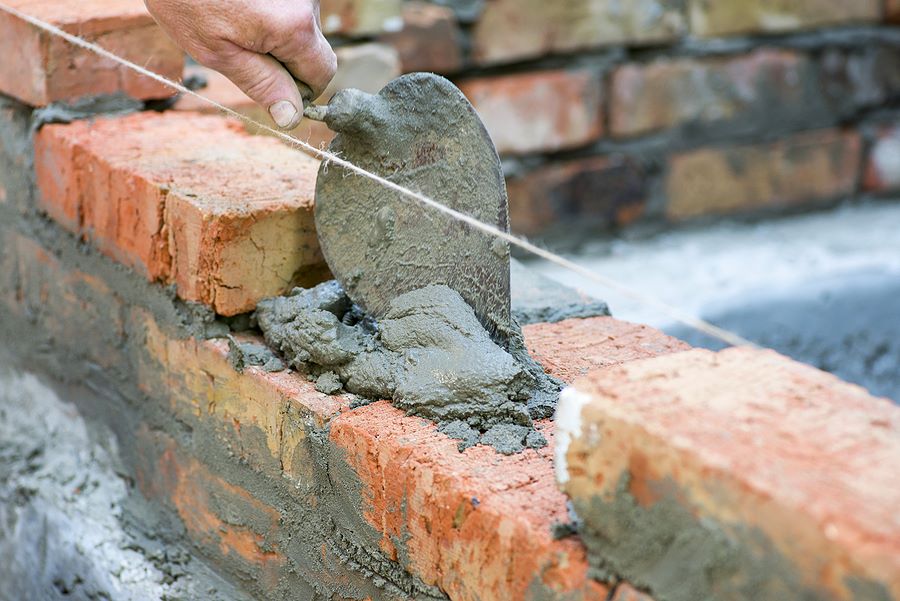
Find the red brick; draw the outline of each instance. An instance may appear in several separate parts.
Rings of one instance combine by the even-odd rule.
[[[809,62],[795,52],[778,50],[762,49],[746,55],[726,58],[698,59],[661,59],[648,64],[631,64],[617,68],[613,73],[610,94],[610,133],[616,136],[633,136],[685,124],[734,122],[742,118],[763,117],[771,119],[773,111],[798,113],[805,110],[815,98],[809,98],[807,82],[813,71]]]
[[[40,205],[64,226],[92,241],[105,254],[143,273],[150,280],[175,283],[180,297],[208,304],[221,314],[230,315],[251,310],[260,298],[289,290],[295,283],[317,281],[325,274],[315,235],[312,211],[317,161],[272,139],[245,135],[237,123],[221,118],[184,113],[143,113],[125,117],[47,126],[38,133],[35,143],[37,181],[41,194]]]
[[[876,192],[883,192],[900,190],[900,126],[885,127],[879,131],[874,142],[869,150],[866,167],[864,182],[865,190]]]
[[[857,133],[830,130],[799,134],[770,144],[721,148],[709,148],[674,156],[670,159],[666,181],[668,200],[666,212],[670,219],[679,220],[710,214],[724,214],[834,199],[854,193],[860,166],[861,141]]]
[[[286,560],[276,540],[280,528],[281,512],[251,495],[248,491],[224,480],[175,443],[170,437],[142,426],[136,434],[136,449],[139,460],[136,478],[140,490],[145,497],[170,504],[183,522],[189,539],[205,551],[241,573],[251,570],[262,588],[270,590],[275,587]]]
[[[52,102],[72,100],[80,97],[121,92],[140,99],[165,98],[173,94],[170,89],[151,79],[138,75],[106,59],[72,45],[6,13],[0,13],[0,37],[8,49],[14,49],[15,60],[0,61],[0,91],[33,106],[42,106]],[[11,0],[8,5],[30,15],[46,21],[70,33],[81,36],[123,57],[170,78],[177,79],[183,70],[183,54],[156,25],[140,0],[88,0],[75,3],[64,0]]]
[[[652,512],[657,503],[678,503],[700,523],[720,530],[737,549],[762,550],[780,563],[777,571],[767,563],[763,569],[777,579],[787,575],[816,593],[816,598],[854,599],[854,582],[873,590],[883,585],[885,599],[900,595],[900,486],[895,472],[900,458],[900,409],[888,400],[871,397],[864,389],[770,351],[736,347],[719,353],[697,350],[633,362],[590,374],[576,383],[575,389],[581,396],[580,419],[570,424],[576,437],[565,453],[568,477],[563,486],[578,508],[614,499],[623,474],[628,474],[628,491],[638,505]],[[723,575],[718,591],[727,596],[730,578],[741,579],[741,573]],[[631,530],[619,528],[620,537],[636,536]],[[759,581],[755,591],[772,591]]]
[[[567,71],[546,71],[464,80],[458,85],[477,110],[500,153],[519,154],[540,151],[552,151],[582,146],[599,139],[603,132],[602,121],[601,94],[602,81],[599,72],[584,69]]]
[[[321,0],[321,21],[324,34],[339,34],[353,36],[362,36],[397,30],[402,26],[401,11],[402,0]]]
[[[370,525],[383,534],[381,546],[387,554],[409,559],[406,567],[429,584],[439,585],[453,599],[500,600],[528,598],[527,593],[565,599],[606,599],[608,590],[588,577],[585,550],[576,538],[554,540],[551,534],[552,523],[566,519],[565,497],[552,486],[552,422],[539,424],[551,445],[538,451],[530,450],[515,456],[500,456],[491,447],[476,446],[459,454],[456,442],[437,432],[433,424],[405,415],[387,403],[381,402],[341,414],[332,422],[331,439],[344,450],[348,462],[363,482],[364,515]],[[530,350],[556,375],[566,379],[586,370],[631,359],[679,350],[684,346],[657,331],[604,317],[525,327],[525,337]]]
[[[679,3],[668,0],[650,0],[646,2],[614,2],[610,0],[572,0],[565,2],[549,2],[538,0],[492,0],[486,3],[484,12],[473,31],[473,59],[480,64],[494,64],[536,58],[552,53],[563,53],[612,44],[646,44],[674,40],[686,30],[686,21]]]
[[[689,6],[691,30],[696,35],[707,37],[756,32],[781,32],[837,25],[879,21],[882,16],[882,0],[854,0],[850,2],[843,0],[794,0],[787,2],[780,0],[691,0]]]
[[[518,233],[529,235],[539,234],[551,227],[569,228],[573,226],[594,228],[627,225],[642,214],[646,198],[645,177],[639,168],[631,161],[621,158],[594,157],[587,159],[545,165],[518,177],[510,178],[507,182],[511,228]]]
[[[397,50],[403,72],[429,72],[448,74],[459,71],[463,65],[461,33],[453,9],[416,0],[403,4],[403,27],[400,31],[384,35],[380,39]]]

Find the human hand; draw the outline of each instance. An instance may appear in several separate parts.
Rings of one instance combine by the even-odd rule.
[[[147,8],[163,29],[196,61],[225,75],[255,101],[266,108],[278,127],[292,130],[302,119],[303,101],[295,80],[305,83],[312,90],[314,99],[324,91],[336,72],[337,58],[319,27],[319,0],[144,0]]]

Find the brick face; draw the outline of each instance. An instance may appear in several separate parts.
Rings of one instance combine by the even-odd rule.
[[[614,136],[635,136],[681,125],[766,122],[774,118],[773,113],[784,116],[801,116],[820,100],[817,94],[812,93],[813,67],[807,59],[795,52],[763,49],[746,55],[726,58],[696,59],[662,59],[645,65],[631,64],[617,68],[613,73],[610,94],[610,131]]]
[[[866,22],[877,22],[882,17],[882,0],[854,0],[850,2],[843,0],[794,0],[787,2],[780,0],[689,0],[690,23],[692,32],[697,35],[707,37],[745,33],[791,31],[826,26]]]
[[[529,235],[541,233],[552,227],[605,227],[626,225],[641,215],[646,198],[645,179],[640,168],[627,159],[599,157],[561,163],[555,163],[530,171],[523,176],[509,179],[507,183],[511,228],[518,233]]]
[[[603,132],[602,113],[602,79],[598,71],[581,69],[569,71],[546,71],[464,80],[458,84],[480,115],[499,152],[503,154],[521,154],[539,151],[551,151],[582,146],[600,138]]]
[[[403,26],[402,30],[384,35],[379,39],[397,49],[403,73],[422,71],[449,74],[460,70],[463,65],[461,33],[453,11],[449,8],[416,0],[404,3],[403,10]]]
[[[494,64],[536,58],[549,53],[561,53],[620,43],[654,43],[674,39],[685,31],[685,19],[681,9],[682,2],[670,0],[573,0],[565,2],[547,2],[539,0],[492,0],[486,3],[484,11],[473,32],[473,59],[480,64]]]
[[[245,135],[238,124],[218,117],[178,113],[159,114],[145,113],[124,117],[44,127],[36,137],[35,150],[40,206],[67,228],[92,241],[102,252],[142,272],[148,279],[175,283],[182,298],[208,304],[221,314],[229,315],[251,310],[258,299],[288,290],[295,283],[317,281],[325,274],[314,231],[312,207],[318,162],[271,139]]]
[[[709,148],[674,156],[670,159],[665,187],[668,198],[666,212],[669,218],[677,220],[709,214],[721,214],[755,210],[832,199],[855,192],[860,163],[861,141],[857,133],[829,130],[800,134],[771,144],[723,148]]]
[[[50,35],[6,13],[0,15],[0,38],[11,48],[15,48],[17,59],[0,62],[0,91],[33,106],[42,106],[55,101],[72,100],[86,96],[121,92],[140,99],[165,98],[174,95],[170,89],[154,81],[126,70],[111,62]],[[93,0],[75,3],[58,0],[43,2],[13,0],[10,5],[59,27],[70,33],[84,37],[125,58],[136,62],[169,78],[178,79],[183,69],[183,54],[156,25],[140,0]]]
[[[320,14],[323,31],[326,35],[336,34],[354,36],[364,36],[398,29],[401,25],[401,12],[402,0],[321,0]]]
[[[890,23],[896,24],[900,24],[900,0],[886,0],[886,20]]]
[[[718,353],[696,350],[629,363],[593,373],[575,385],[584,396],[575,438],[566,453],[569,478],[563,485],[578,507],[603,503],[626,490],[640,509],[656,516],[666,502],[680,505],[691,518],[724,532],[734,550],[753,549],[751,558],[714,580],[717,593],[727,598],[796,598],[782,587],[799,585],[817,593],[809,598],[857,599],[854,582],[865,582],[870,590],[884,590],[883,599],[900,595],[900,523],[896,514],[900,493],[894,474],[900,455],[900,409],[888,400],[872,397],[862,388],[772,352],[739,347]],[[593,550],[602,554],[626,538],[642,536],[637,529],[616,528],[614,523],[589,522],[585,528],[611,536]],[[675,558],[679,552],[657,538],[647,544],[663,544],[638,561],[645,583],[661,576],[646,569],[671,549]],[[752,595],[736,594],[755,561],[760,561]],[[692,555],[679,573],[678,582],[696,581],[698,564]],[[621,474],[628,474],[627,488],[621,489]],[[778,560],[778,570],[765,561]]]

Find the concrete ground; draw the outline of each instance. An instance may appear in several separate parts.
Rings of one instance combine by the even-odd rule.
[[[880,201],[864,205],[845,206],[818,213],[753,223],[726,223],[708,227],[675,231],[640,240],[618,240],[590,243],[573,259],[628,286],[649,297],[660,299],[683,311],[709,320],[753,341],[835,373],[876,393],[900,401],[900,250],[900,203]],[[547,277],[607,301],[615,317],[659,327],[694,344],[713,347],[720,345],[648,307],[540,260],[527,264]]]

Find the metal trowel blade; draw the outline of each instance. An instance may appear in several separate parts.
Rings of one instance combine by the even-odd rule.
[[[444,284],[458,292],[497,341],[504,342],[510,329],[510,264],[508,242],[472,228],[413,199],[326,161],[322,164],[317,180],[315,218],[319,240],[327,263],[352,300],[377,318],[384,315],[394,297],[433,284]],[[330,147],[331,152],[360,167],[504,231],[508,231],[507,195],[499,157],[485,128],[470,103],[451,82],[434,74],[414,73],[395,79],[375,96],[349,89],[338,93],[327,107],[326,123],[338,133]]]

